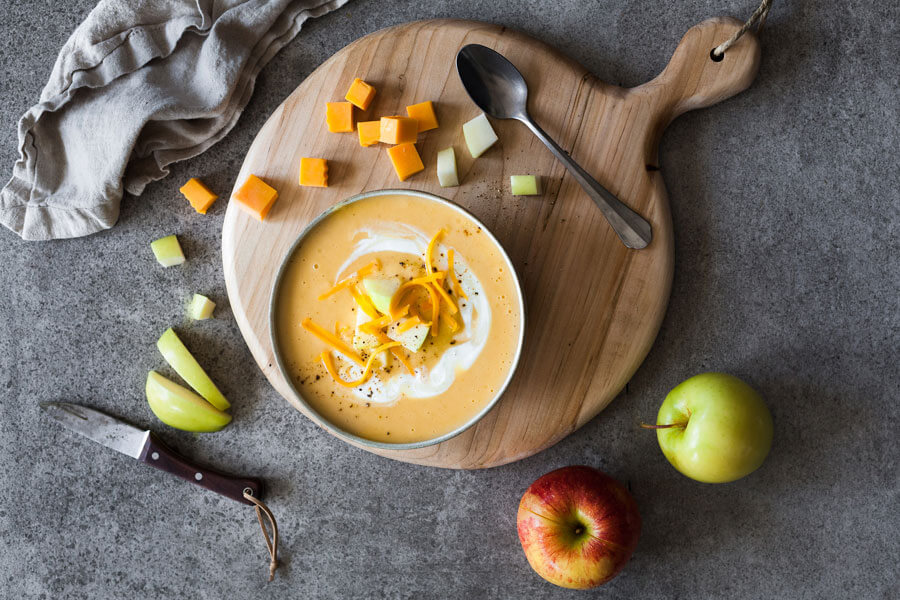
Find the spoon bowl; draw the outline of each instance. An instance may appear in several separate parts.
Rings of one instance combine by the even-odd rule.
[[[499,53],[483,45],[471,44],[462,48],[457,55],[456,61],[457,71],[470,97],[481,110],[492,117],[499,119],[520,119],[527,116],[527,85],[524,78],[514,65]]]
[[[524,78],[514,65],[499,53],[482,45],[470,44],[461,48],[457,55],[456,64],[459,77],[466,91],[475,104],[488,115],[497,119],[516,119],[525,124],[565,166],[569,172],[596,204],[622,242],[629,248],[640,249],[648,246],[652,238],[651,226],[647,221],[624,204],[590,175],[541,129],[527,112],[528,89]]]

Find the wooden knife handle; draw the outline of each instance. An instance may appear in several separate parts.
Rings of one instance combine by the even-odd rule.
[[[185,480],[239,502],[250,505],[254,504],[243,497],[244,489],[249,490],[254,497],[261,498],[262,486],[260,481],[250,478],[241,478],[221,473],[205,467],[199,467],[169,448],[151,432],[139,459],[140,461],[168,473],[173,474]]]

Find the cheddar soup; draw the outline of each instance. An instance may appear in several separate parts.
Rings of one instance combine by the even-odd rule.
[[[505,253],[493,237],[467,213],[443,200],[420,194],[381,193],[345,203],[320,219],[299,241],[283,268],[274,305],[273,324],[282,367],[304,402],[336,428],[365,440],[391,444],[422,443],[438,439],[473,423],[501,394],[513,372],[522,345],[522,297],[516,276]]]

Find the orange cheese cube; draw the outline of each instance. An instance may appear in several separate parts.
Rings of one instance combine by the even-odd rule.
[[[327,160],[320,158],[301,158],[300,165],[299,184],[305,186],[328,187],[328,171]]]
[[[191,178],[188,182],[181,187],[180,191],[190,203],[193,208],[200,214],[205,214],[210,206],[214,203],[218,196],[207,188],[201,181],[195,178]]]
[[[415,119],[418,123],[418,132],[426,131],[438,128],[438,122],[435,113],[433,104],[430,100],[409,106],[406,109],[409,117]]]
[[[374,87],[359,78],[355,78],[346,95],[345,99],[362,110],[366,110],[370,104],[375,95],[376,91]]]
[[[380,121],[367,121],[363,122],[358,122],[357,125],[360,145],[366,147],[374,145],[380,141]]]
[[[354,131],[353,114],[353,105],[349,102],[330,102],[326,104],[326,123],[330,132],[350,132]]]
[[[278,196],[278,192],[255,175],[251,174],[240,188],[234,193],[233,198],[238,202],[238,206],[261,221],[265,218]]]
[[[418,130],[418,123],[415,119],[398,116],[391,116],[380,118],[380,142],[388,144],[399,144],[416,141]]]
[[[424,170],[424,165],[413,142],[407,142],[399,144],[387,149],[391,161],[400,180],[404,181],[411,175]]]

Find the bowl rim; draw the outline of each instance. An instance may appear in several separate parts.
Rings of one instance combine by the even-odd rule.
[[[427,192],[405,189],[385,189],[363,192],[342,200],[321,213],[303,228],[282,258],[270,292],[269,313],[269,334],[276,365],[294,401],[306,409],[305,415],[333,435],[356,445],[383,450],[407,450],[423,448],[441,443],[455,437],[473,426],[492,410],[503,396],[517,371],[523,351],[525,332],[525,307],[524,294],[519,276],[506,250],[486,225],[468,210],[449,200]],[[519,310],[519,329],[516,350],[506,377],[491,400],[461,426],[437,437],[416,442],[393,443],[371,440],[349,432],[334,424],[313,408],[296,387],[285,366],[279,345],[276,324],[276,309],[279,289],[291,258],[308,235],[317,225],[337,211],[351,204],[364,200],[389,195],[413,196],[442,204],[470,219],[483,230],[498,249],[514,280]]]

